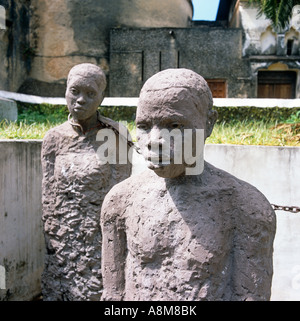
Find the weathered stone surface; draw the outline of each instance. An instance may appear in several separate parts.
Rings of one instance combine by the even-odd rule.
[[[45,260],[45,267],[42,280],[44,300],[100,300],[102,291],[101,256],[102,236],[100,226],[100,211],[103,199],[112,186],[130,176],[131,166],[129,162],[125,165],[102,163],[97,154],[98,149],[103,143],[97,139],[97,134],[104,124],[117,128],[117,124],[111,120],[97,115],[97,109],[103,98],[103,92],[105,88],[105,75],[95,65],[83,64],[74,67],[69,74],[66,98],[72,120],[65,123],[49,131],[43,140],[42,153],[43,179],[43,219],[47,253]]]
[[[131,177],[113,187],[104,199],[101,215],[101,222],[103,237],[102,268],[104,287],[102,300],[269,300],[271,290],[273,241],[275,233],[275,213],[266,198],[253,186],[205,162],[203,172],[197,175],[186,175],[185,170],[188,166],[184,163],[176,164],[173,157],[174,147],[170,145],[170,164],[165,164],[161,161],[154,163],[149,156],[153,154],[152,145],[159,144],[163,151],[165,142],[160,134],[162,129],[180,128],[185,129],[205,129],[205,138],[210,135],[217,115],[212,110],[212,97],[207,85],[203,78],[191,71],[184,69],[162,71],[147,81],[141,92],[137,112],[137,136],[140,147],[149,169],[140,174]]]
[[[16,121],[18,116],[18,113],[17,106],[16,102],[8,99],[2,98],[0,96],[0,121],[1,121],[5,119],[9,121]]]
[[[110,55],[110,75],[109,90],[110,96],[120,97],[120,93],[124,96],[138,96],[144,82],[157,72],[169,68],[187,68],[199,73],[206,79],[226,79],[228,91],[227,96],[236,98],[257,97],[251,82],[251,75],[249,61],[242,58],[243,33],[241,29],[203,26],[191,28],[164,28],[138,29],[126,28],[112,29],[110,35],[111,50]],[[228,42],[236,44],[228,47]]]
[[[42,230],[41,213],[42,209],[41,200],[41,182],[42,174],[40,157],[41,149],[41,142],[38,140],[18,140],[8,139],[6,140],[0,140],[0,202],[1,206],[0,217],[0,266],[5,268],[4,274],[0,275],[0,279],[4,277],[4,286],[0,287],[0,301],[30,301],[41,293],[41,274],[43,269],[44,247],[44,239]]]
[[[0,90],[17,91],[20,86],[27,77],[30,65],[29,24],[30,16],[29,12],[30,2],[28,1],[2,0],[1,4],[5,9],[4,19],[5,29],[0,29]]]
[[[108,74],[109,70],[109,60],[108,56],[109,48],[109,33],[111,28],[123,26],[132,27],[187,27],[192,17],[193,12],[191,0],[150,0],[146,1],[140,0],[115,0],[111,1],[103,0],[90,0],[85,2],[77,0],[55,0],[51,1],[41,0],[31,0],[31,8],[30,32],[28,35],[31,47],[34,48],[35,54],[30,67],[30,78],[36,82],[36,87],[32,88],[24,84],[20,90],[25,93],[48,96],[54,91],[61,96],[61,92],[56,88],[57,84],[61,84],[65,81],[69,69],[74,65],[85,62],[94,63],[101,66]],[[40,86],[43,82],[48,83],[48,87]]]

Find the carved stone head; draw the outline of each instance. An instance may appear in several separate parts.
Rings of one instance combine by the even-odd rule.
[[[69,111],[75,121],[84,120],[90,118],[94,114],[95,114],[104,97],[104,91],[106,87],[106,77],[104,73],[101,68],[93,64],[88,63],[84,63],[75,66],[71,69],[68,75],[67,84],[66,94],[65,95]]]
[[[172,139],[167,142],[162,133],[167,131],[175,133],[174,128],[182,133],[182,142],[187,129],[194,131],[197,129],[203,130],[203,145],[205,139],[210,136],[217,117],[217,112],[212,109],[213,101],[211,92],[204,78],[192,71],[187,69],[167,69],[156,74],[146,81],[141,91],[138,105],[136,118],[138,143],[149,168],[154,170],[159,176],[166,177],[175,177],[181,175],[185,169],[187,165],[183,157],[181,163],[174,160],[176,152],[176,145],[172,143]],[[164,162],[163,146],[168,142],[170,150],[168,162]],[[194,153],[196,147],[194,139],[191,148]],[[157,162],[152,161],[156,156]],[[153,153],[153,147],[157,147],[155,151]],[[179,146],[183,150],[185,146]]]

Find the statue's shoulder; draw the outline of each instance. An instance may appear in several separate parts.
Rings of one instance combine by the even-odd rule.
[[[127,194],[128,195],[130,195],[138,191],[140,186],[145,184],[146,181],[147,183],[147,178],[150,171],[151,170],[146,170],[145,172],[135,175],[133,175],[125,179],[119,183],[113,186],[107,195],[113,197],[116,195],[123,195],[127,197],[128,198]]]
[[[217,168],[209,164],[209,170],[214,178],[215,184],[219,186],[221,189],[226,190],[236,219],[246,224],[267,223],[274,227],[276,219],[274,211],[270,203],[264,194],[251,184],[238,178],[231,174],[223,170]]]
[[[120,220],[127,207],[127,203],[130,202],[130,196],[131,190],[130,186],[132,186],[131,182],[132,178],[130,177],[113,186],[110,190],[106,195],[103,201],[101,209],[101,222],[104,224],[108,223],[116,222]]]
[[[119,124],[118,122],[113,120],[109,118],[98,114],[98,119],[104,123],[115,128],[116,129],[118,129]]]
[[[67,122],[53,128],[46,132],[46,133],[43,139],[42,146],[42,155],[50,154],[55,153],[59,149],[60,143],[65,136],[69,134],[72,129],[71,130],[71,125]]]
[[[130,202],[131,196],[136,195],[144,184],[149,181],[148,177],[152,174],[150,170],[146,170],[145,172],[135,175],[130,176],[119,183],[114,185],[106,195],[102,207],[109,206],[109,207],[113,204],[119,207],[124,206],[124,202]]]
[[[72,128],[68,121],[67,121],[62,124],[52,128],[48,131],[46,133],[44,137],[43,141],[51,140],[56,138],[65,136]]]

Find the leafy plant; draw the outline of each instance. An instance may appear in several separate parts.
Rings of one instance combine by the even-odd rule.
[[[286,121],[286,123],[292,123],[290,124],[296,123],[300,123],[300,111],[299,109],[296,113],[291,115],[290,118],[289,117]]]

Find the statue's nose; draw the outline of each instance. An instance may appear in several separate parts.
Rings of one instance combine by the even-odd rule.
[[[161,130],[158,127],[154,126],[151,130],[148,135],[148,147],[150,147],[154,145],[161,145],[163,143],[163,139]]]
[[[86,103],[86,99],[85,99],[84,95],[81,94],[77,99],[77,101],[79,104],[83,104]]]

